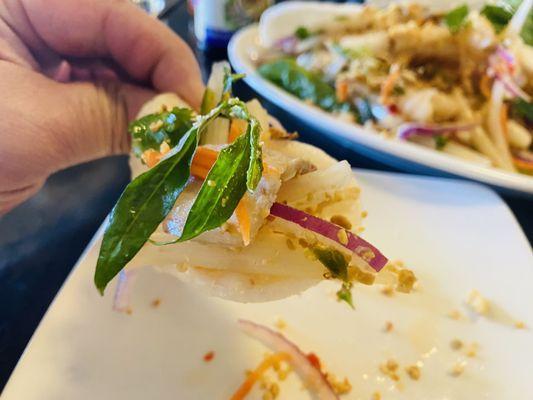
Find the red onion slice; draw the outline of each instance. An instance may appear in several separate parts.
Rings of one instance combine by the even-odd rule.
[[[429,136],[435,136],[443,133],[454,132],[464,130],[469,130],[477,126],[477,123],[457,124],[436,125],[423,123],[407,123],[399,126],[397,130],[397,137],[404,140],[409,139],[412,135]]]
[[[355,234],[339,226],[302,211],[280,203],[275,202],[272,206],[270,210],[271,215],[296,224],[307,230],[314,232],[335,242],[353,252],[369,264],[372,268],[378,272],[385,266],[388,260],[377,248]],[[347,239],[346,243],[341,242],[339,238],[339,233],[343,229],[346,233]]]
[[[240,319],[238,322],[240,329],[249,336],[259,341],[276,353],[284,353],[289,356],[288,361],[294,370],[302,380],[312,396],[319,400],[338,400],[338,397],[320,369],[316,367],[299,347],[279,333],[272,330],[265,326],[257,324],[251,321]]]

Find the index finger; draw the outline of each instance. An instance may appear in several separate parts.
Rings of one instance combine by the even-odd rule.
[[[148,82],[158,91],[163,92],[168,91],[177,93],[195,107],[199,106],[203,90],[199,67],[190,48],[163,23],[147,15],[136,6],[127,1],[113,0],[79,0],[75,1],[53,0],[19,0],[23,7],[32,31],[38,36],[37,40],[26,40],[30,43],[38,43],[40,38],[45,45],[61,55],[80,57],[112,57],[133,79],[143,82]]]

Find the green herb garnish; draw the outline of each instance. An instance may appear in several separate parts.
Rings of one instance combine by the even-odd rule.
[[[303,26],[299,26],[295,31],[294,34],[298,39],[303,40],[308,38],[313,35],[312,34],[307,28]]]
[[[320,75],[305,69],[297,64],[295,60],[291,59],[282,59],[261,65],[258,70],[263,77],[292,94],[303,100],[308,100],[325,110],[331,111],[336,109],[340,105],[337,101],[335,91],[333,87],[324,81]]]
[[[507,0],[503,1],[500,1],[495,4],[486,4],[481,11],[481,14],[485,16],[491,23],[497,33],[501,32],[507,25],[522,2],[521,0]],[[525,22],[521,32],[521,36],[525,43],[529,45],[533,45],[533,12],[530,12]]]
[[[353,310],[355,308],[353,302],[352,291],[351,293],[352,284],[348,282],[343,282],[340,290],[336,292],[337,297],[338,301],[342,301],[346,302]]]
[[[512,112],[517,116],[523,118],[529,122],[533,122],[533,103],[528,102],[520,98],[519,98],[513,102],[512,107]]]
[[[348,279],[348,274],[347,270],[348,266],[348,263],[345,256],[339,251],[335,249],[327,247],[319,246],[315,246],[311,249],[315,257],[330,271],[332,278],[339,278],[345,281]]]
[[[446,145],[449,140],[446,136],[442,135],[435,135],[434,138],[437,151],[438,150],[442,150]]]
[[[135,155],[140,158],[143,153],[150,148],[159,151],[162,143],[166,142],[171,148],[176,146],[185,133],[192,127],[193,112],[190,109],[174,107],[171,111],[165,111],[155,114],[148,115],[133,122],[129,125],[128,130],[132,137],[132,149]]]
[[[465,25],[469,11],[469,7],[465,4],[454,9],[447,13],[444,17],[444,22],[449,29],[452,33],[456,33]]]
[[[249,114],[244,103],[237,99],[229,99],[221,103],[208,114],[200,117],[184,135],[176,147],[171,150],[161,162],[132,181],[126,188],[111,212],[98,259],[94,279],[97,288],[102,293],[109,282],[130,261],[146,242],[173,207],[178,197],[185,188],[190,176],[190,166],[202,132],[212,120],[221,115],[246,119],[249,125],[247,132],[222,151],[203,184],[187,218],[182,235],[177,241],[186,241],[208,230],[218,227],[227,220],[246,191],[255,189],[262,174],[261,148],[259,144],[260,126],[257,120]],[[210,185],[212,181],[219,182],[218,188]]]

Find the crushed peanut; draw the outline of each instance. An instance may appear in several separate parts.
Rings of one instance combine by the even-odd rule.
[[[522,321],[516,321],[514,324],[515,328],[520,329],[526,329],[526,324]]]
[[[364,218],[366,218],[368,216],[368,212],[366,211],[362,211],[361,213],[361,217]]]
[[[272,400],[276,399],[279,395],[280,391],[279,385],[277,383],[273,382],[265,384],[264,391],[262,396],[262,400]]]
[[[394,327],[393,323],[389,321],[386,321],[384,328],[384,331],[387,333],[389,333],[393,331]]]
[[[339,230],[337,233],[337,237],[339,241],[342,245],[347,245],[348,243],[348,236],[345,229],[339,229]]]
[[[454,309],[455,310],[451,310],[448,314],[448,317],[455,320],[458,320],[462,318],[462,314],[458,310]]]
[[[334,215],[330,218],[330,222],[339,226],[340,226],[345,229],[349,230],[352,228],[352,224],[350,222],[345,216],[341,215]]]
[[[461,340],[457,339],[453,339],[450,343],[450,347],[454,350],[460,350],[463,346],[463,342]]]
[[[353,280],[366,285],[371,285],[374,283],[376,276],[375,274],[369,271],[364,271],[358,267],[353,265],[350,265],[348,271],[350,280]]]
[[[463,374],[465,367],[465,363],[463,362],[456,362],[452,367],[449,372],[451,376],[456,377],[458,377]]]
[[[281,318],[277,318],[276,322],[275,323],[276,328],[281,329],[287,328],[286,327],[287,325],[285,321]]]
[[[342,381],[337,378],[333,374],[327,373],[326,378],[336,394],[340,395],[342,394],[346,394],[350,392],[352,388],[351,384],[346,377]]]
[[[410,365],[412,366],[407,366],[405,369],[409,377],[414,380],[419,380],[421,375],[421,373],[420,368],[416,365]]]
[[[474,289],[470,292],[466,301],[467,306],[473,311],[480,315],[485,316],[489,314],[490,308],[490,303],[487,299],[482,296],[480,292]]]
[[[160,153],[164,155],[170,151],[170,147],[169,144],[165,141],[163,141],[160,146],[160,150],[159,148]]]
[[[381,400],[382,398],[381,393],[378,391],[377,391],[373,393],[371,397],[371,400]]]
[[[161,303],[161,299],[157,298],[155,298],[150,304],[152,308],[156,308],[160,306]]]
[[[392,297],[394,294],[394,289],[392,285],[386,285],[381,288],[381,293],[386,296],[388,297]]]
[[[471,343],[465,353],[467,357],[474,358],[472,357],[476,357],[479,349],[479,345],[475,342]]]
[[[391,380],[395,381],[399,381],[400,379],[399,375],[397,373],[398,367],[399,369],[399,364],[393,359],[388,359],[386,363],[379,365],[379,369],[384,375],[388,376]]]
[[[287,238],[286,240],[286,244],[289,250],[295,250],[296,248],[295,244],[293,243],[291,239]]]
[[[417,280],[414,274],[411,270],[407,269],[403,269],[399,271],[398,276],[398,283],[396,289],[396,290],[400,292],[407,293],[411,292],[413,286]]]

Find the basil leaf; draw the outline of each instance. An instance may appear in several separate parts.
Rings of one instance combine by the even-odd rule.
[[[335,249],[320,246],[316,246],[311,249],[313,253],[317,258],[330,272],[333,278],[339,278],[345,281],[348,279],[348,274],[347,270],[348,266],[348,263],[344,255],[339,251]]]
[[[485,16],[492,24],[497,33],[501,32],[507,25],[522,2],[521,0],[502,0],[495,4],[491,4],[485,5],[481,11],[481,14]],[[533,47],[533,12],[530,12],[525,22],[521,32],[521,36],[525,43]]]
[[[246,182],[247,189],[251,191],[255,190],[261,178],[263,170],[262,157],[262,153],[260,143],[259,144],[261,127],[258,121],[254,118],[250,120],[248,127],[247,138],[250,149],[249,161],[247,173]]]
[[[129,125],[128,130],[132,137],[132,150],[139,159],[146,150],[151,149],[158,151],[164,140],[171,147],[176,146],[185,133],[191,128],[193,116],[192,110],[185,108],[180,108],[176,107],[171,111],[165,111],[160,113],[147,115],[133,122]]]
[[[525,100],[521,99],[517,99],[512,105],[512,110],[514,114],[530,122],[533,122],[533,103],[526,102]]]
[[[217,228],[229,219],[246,191],[246,179],[250,156],[249,133],[240,136],[229,146],[225,148],[220,152],[216,162],[211,169],[208,174],[189,213],[179,241],[187,241],[206,231]]]
[[[245,77],[245,73],[237,74],[233,74],[229,68],[224,74],[223,83],[222,101],[227,100],[228,100],[232,93],[232,87],[235,82]]]
[[[305,27],[304,26],[300,26],[295,30],[294,35],[295,37],[301,40],[307,39],[308,37],[312,36],[311,32]]]
[[[442,135],[436,135],[435,137],[434,135],[435,145],[437,150],[441,150],[445,147],[449,140],[446,136]]]
[[[292,94],[303,100],[309,100],[324,110],[335,110],[339,105],[337,101],[334,88],[327,83],[317,74],[307,70],[300,66],[293,59],[283,59],[263,64],[259,67],[258,71],[263,77]]]
[[[452,33],[456,33],[465,25],[469,11],[469,7],[465,4],[454,9],[447,13],[444,17],[444,22]]]
[[[353,303],[353,299],[351,291],[352,285],[351,283],[347,282],[343,282],[340,290],[336,292],[337,297],[338,301],[342,301],[346,302],[353,310],[355,308]]]
[[[94,279],[97,288],[102,295],[106,286],[113,278],[137,253],[171,210],[176,200],[185,187],[190,175],[190,165],[197,146],[198,128],[195,127],[188,131],[176,148],[172,150],[173,154],[155,166],[132,181],[126,188],[111,212],[108,224],[103,239],[97,263]]]
[[[509,22],[513,16],[514,12],[508,5],[502,4],[503,5],[486,4],[481,11],[481,15],[485,16],[491,23],[497,33],[501,32]]]

